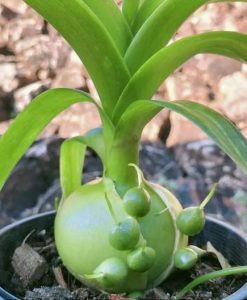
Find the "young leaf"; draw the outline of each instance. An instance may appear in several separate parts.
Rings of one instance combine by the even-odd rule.
[[[212,2],[237,2],[238,0],[201,0],[187,1],[175,0],[146,0],[143,4],[139,11],[132,29],[133,33],[136,34],[132,42],[125,55],[125,59],[132,74],[149,58],[156,52],[168,43],[172,37],[187,18],[203,5]],[[240,0],[242,2],[247,2],[247,0]]]
[[[103,120],[104,127],[104,131],[102,128],[95,128],[88,131],[86,135],[82,137],[78,138],[81,142],[85,144],[90,148],[94,150],[101,160],[104,165],[105,163],[105,153],[106,149],[105,144],[104,137],[107,133],[106,129],[107,125],[106,126],[106,121]],[[107,136],[106,135],[106,140],[109,142],[111,139],[111,137]]]
[[[144,1],[139,10],[132,26],[132,32],[136,34],[137,32],[146,20],[147,19],[148,19],[155,10],[164,0],[144,0]]]
[[[234,267],[228,268],[221,270],[202,275],[196,278],[182,289],[177,295],[175,299],[176,300],[180,300],[184,299],[184,295],[191,291],[193,289],[197,286],[207,281],[219,278],[226,276],[234,275],[238,275],[243,273],[247,273],[247,266],[237,266],[239,267]],[[231,299],[234,300],[246,299],[247,292],[246,291],[246,287],[245,285],[241,292],[235,295],[234,294],[230,296],[229,300]],[[229,297],[225,298],[226,299]]]
[[[136,33],[143,24],[151,15],[158,7],[164,0],[144,0],[144,2],[138,13],[138,14],[133,25],[133,32]],[[209,0],[204,2],[206,3],[204,4],[209,3],[230,2],[247,2],[247,0]]]
[[[129,74],[126,66],[113,40],[101,21],[97,17],[82,0],[75,0],[71,1],[65,0],[25,0],[25,2],[31,6],[57,29],[69,43],[77,53],[85,65],[91,77],[94,82],[101,99],[103,107],[108,115],[110,115],[118,98],[129,78]]]
[[[23,112],[18,115],[4,135],[0,139],[0,189],[1,189],[11,171],[24,153],[48,123],[61,112],[73,104],[80,102],[89,102],[94,103],[88,94],[76,90],[66,89],[54,89],[45,92],[36,97]]]
[[[122,116],[116,128],[114,141],[116,145],[122,145],[126,143],[126,141],[138,140],[145,125],[159,112],[164,108],[167,108],[180,114],[192,121],[205,132],[208,136],[212,138],[221,149],[232,158],[235,163],[247,174],[247,142],[245,138],[234,124],[225,117],[217,112],[203,105],[190,101],[183,100],[181,101],[160,101],[140,100],[133,103],[125,112]],[[141,114],[142,118],[138,118]]]
[[[113,0],[106,0],[102,1],[96,0],[83,0],[97,16],[110,34],[122,56],[123,56],[132,38],[132,34],[128,25],[121,12],[116,4]],[[135,2],[135,0],[131,0],[131,4]]]
[[[139,6],[140,2],[140,0],[123,0],[122,9],[123,14],[126,20],[130,26],[130,28],[132,24],[138,11]]]
[[[181,24],[195,11],[202,5],[207,1],[205,0],[182,1],[180,0],[167,0],[162,2],[158,8],[152,14],[147,20],[136,34],[125,55],[125,60],[130,71],[132,75],[137,71],[142,64],[156,52],[166,45]]]
[[[66,198],[81,185],[82,173],[82,168],[83,168],[85,152],[87,147],[79,138],[75,137],[76,138],[69,139],[64,141],[61,147],[60,154],[60,179],[62,190],[62,198],[64,199]]]
[[[105,148],[104,141],[103,132],[102,128],[94,128],[89,131],[85,136],[80,136],[69,139],[64,141],[61,147],[60,156],[60,177],[61,185],[63,193],[63,198],[67,197],[77,188],[81,185],[83,164],[84,164],[84,159],[86,148],[89,147],[95,151],[101,159],[101,160],[104,165],[105,157]]]
[[[187,37],[177,41],[161,50],[148,60],[133,76],[126,87],[117,104],[114,113],[114,120],[116,121],[129,104],[137,99],[147,99],[151,98],[161,83],[182,64],[187,60],[199,53],[210,53],[222,55],[233,58],[238,60],[247,62],[247,35],[235,32],[212,32],[210,33],[205,33]]]

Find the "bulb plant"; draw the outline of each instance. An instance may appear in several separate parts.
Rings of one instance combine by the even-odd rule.
[[[178,199],[165,188],[147,181],[138,166],[139,162],[138,148],[143,128],[152,118],[164,108],[179,113],[193,122],[205,131],[243,170],[247,173],[247,142],[238,129],[226,118],[210,108],[192,101],[179,100],[175,101],[157,101],[151,99],[162,82],[186,61],[198,53],[207,53],[223,55],[243,62],[247,62],[247,35],[235,32],[209,32],[183,38],[173,43],[171,39],[183,22],[200,7],[211,2],[206,0],[124,0],[121,10],[113,0],[24,0],[57,29],[80,57],[94,83],[100,98],[100,104],[82,91],[62,88],[49,90],[36,97],[16,119],[0,140],[0,186],[2,187],[8,176],[18,161],[46,125],[58,114],[75,103],[89,102],[97,108],[102,122],[102,127],[92,129],[84,136],[79,136],[66,140],[61,147],[60,166],[62,197],[58,205],[55,223],[55,239],[58,252],[65,266],[78,279],[90,287],[116,293],[136,293],[159,284],[168,277],[175,268],[187,269],[193,266],[203,251],[188,244],[188,237],[199,233],[205,224],[204,207],[213,196],[215,186],[200,206],[183,209]],[[86,147],[92,148],[101,158],[104,168],[103,177],[86,184],[81,185],[83,164]]]

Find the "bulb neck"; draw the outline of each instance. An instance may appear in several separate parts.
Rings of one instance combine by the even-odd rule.
[[[123,196],[127,190],[135,186],[138,186],[138,177],[135,170],[132,166],[129,166],[129,164],[133,164],[138,165],[139,163],[139,140],[125,140],[121,143],[117,143],[113,142],[112,147],[109,149],[106,161],[105,175],[111,178],[114,182],[116,186],[117,191],[121,197]]]

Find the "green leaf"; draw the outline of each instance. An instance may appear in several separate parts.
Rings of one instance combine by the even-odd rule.
[[[123,0],[122,9],[123,14],[126,20],[130,26],[130,28],[132,24],[138,11],[139,6],[140,2],[140,0]]]
[[[177,295],[174,300],[180,300],[184,299],[184,295],[191,291],[193,289],[197,286],[211,280],[227,276],[243,274],[243,273],[247,273],[247,266],[236,266],[238,267],[233,267],[208,273],[200,276],[196,278],[182,289]],[[245,298],[246,293],[245,293],[241,295],[241,293],[237,295],[237,291],[236,294],[232,294],[231,299],[243,299]],[[213,282],[210,283],[213,284]],[[225,298],[226,299],[229,297]]]
[[[129,78],[129,73],[121,55],[108,31],[107,31],[102,23],[98,18],[82,0],[75,0],[71,1],[65,0],[25,0],[25,2],[31,6],[59,31],[77,53],[86,67],[94,83],[102,101],[102,105],[108,115],[111,115],[114,106]]]
[[[104,25],[114,41],[121,54],[124,55],[125,51],[129,45],[132,38],[132,34],[128,25],[121,12],[116,4],[113,0],[106,0],[102,1],[96,0],[83,0],[97,16]],[[132,4],[136,0],[131,0]]]
[[[144,2],[140,9],[139,10],[134,23],[132,27],[132,32],[135,33],[139,30],[146,21],[152,14],[165,0],[144,0]],[[247,0],[205,0],[204,2],[205,4],[210,3],[230,2],[247,2]],[[177,16],[177,13],[176,13],[174,15],[173,13],[174,20]],[[173,31],[176,32],[178,28],[177,29]],[[186,20],[185,18],[184,21]]]
[[[104,135],[108,135],[107,134],[106,126],[104,126],[104,131],[102,128],[95,128],[90,130],[85,136],[81,137],[80,136],[80,141],[87,145],[89,147],[94,150],[101,160],[104,165],[105,163],[105,158],[106,152],[105,154],[106,149],[105,148],[105,144]],[[106,141],[109,142],[111,141],[111,136],[110,136],[106,136]],[[112,128],[111,133],[112,136],[113,133]],[[104,125],[106,124],[106,121],[104,121]]]
[[[137,32],[143,24],[157,8],[164,0],[144,0],[144,1],[138,12],[136,17],[132,26],[132,29],[133,33],[137,33]]]
[[[151,15],[136,34],[125,55],[125,60],[130,71],[132,75],[137,71],[142,64],[156,52],[166,45],[173,35],[184,21],[195,11],[202,5],[207,1],[205,0],[182,1],[180,0],[167,0],[162,2],[158,8]]]
[[[87,145],[82,142],[79,138],[75,137],[76,138],[69,139],[63,142],[60,152],[60,179],[62,190],[62,199],[66,198],[81,185],[82,171],[86,149]]]
[[[212,0],[208,2],[213,3],[228,2],[247,2],[247,0]]]
[[[66,89],[54,89],[45,92],[36,97],[26,108],[23,112],[18,115],[4,135],[0,139],[0,189],[1,189],[11,171],[22,156],[48,123],[56,116],[73,104],[81,102],[89,102],[94,103],[88,94],[76,90]]]
[[[135,102],[125,111],[118,124],[116,129],[114,142],[117,144],[124,144],[131,139],[138,140],[145,125],[159,112],[164,108],[167,108],[182,115],[190,120],[203,130],[209,137],[213,139],[218,146],[227,154],[231,157],[236,164],[247,174],[247,142],[245,138],[234,124],[225,117],[217,112],[205,106],[195,102],[182,100],[183,101],[162,101],[140,100]]]
[[[138,99],[150,99],[163,81],[180,66],[190,58],[199,53],[210,53],[222,55],[242,61],[247,62],[247,35],[235,32],[212,32],[210,33],[205,33],[192,36],[181,39],[162,49],[148,60],[133,76],[126,87],[117,104],[114,114],[114,120],[117,121],[122,113],[130,103]]]
[[[83,167],[86,148],[89,147],[93,149],[98,155],[104,163],[105,153],[105,148],[104,143],[103,132],[102,128],[96,128],[91,130],[84,136],[80,136],[65,140],[61,146],[60,157],[60,180],[63,194],[62,198],[64,199],[68,197],[73,191],[81,185],[82,177],[82,171]]]

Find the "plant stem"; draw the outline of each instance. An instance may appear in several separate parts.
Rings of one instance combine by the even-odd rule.
[[[214,195],[216,191],[217,185],[217,183],[215,183],[212,187],[209,193],[200,205],[200,209],[204,209],[206,205],[207,205]]]
[[[138,187],[141,187],[143,180],[143,176],[141,171],[138,167],[138,166],[132,163],[128,165],[131,167],[134,167],[137,175]]]
[[[116,225],[118,224],[118,221],[113,209],[112,205],[108,196],[106,192],[105,194],[105,197],[110,213]]]
[[[185,294],[189,292],[198,285],[210,280],[215,279],[226,276],[239,274],[243,273],[247,273],[247,266],[242,266],[238,267],[234,267],[228,268],[221,270],[209,273],[201,276],[195,279],[190,283],[183,288],[177,295],[175,299],[177,300],[182,299],[182,298]]]
[[[106,163],[107,163],[106,170],[106,175],[111,178],[114,182],[116,186],[117,191],[121,197],[123,196],[127,190],[133,187],[138,185],[138,179],[136,175],[136,172],[134,168],[130,168],[129,164],[134,164],[138,166],[139,158],[139,140],[128,140],[127,138],[123,138],[120,143],[113,142],[113,144],[107,156]]]

